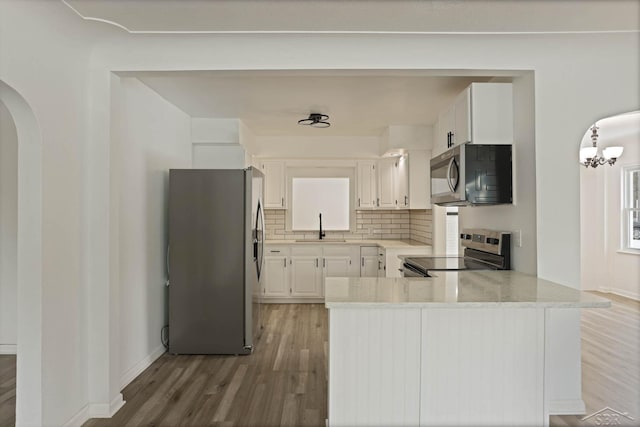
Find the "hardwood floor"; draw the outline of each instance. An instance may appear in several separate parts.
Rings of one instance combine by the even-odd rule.
[[[15,423],[15,402],[16,380],[16,355],[0,355],[0,426],[13,426]]]
[[[266,305],[265,330],[258,344],[260,350],[249,356],[173,356],[165,354],[122,391],[127,403],[112,419],[93,419],[84,424],[88,427],[115,426],[249,426],[304,425],[323,426],[327,410],[327,373],[326,369],[327,313],[322,304]],[[630,415],[635,420],[619,419],[621,425],[640,425],[640,302],[607,294],[598,294],[613,301],[611,309],[582,310],[582,344],[583,396],[589,415],[607,406]],[[15,356],[0,356],[0,426],[9,426],[15,423]],[[583,416],[552,416],[550,426],[555,427],[597,425],[595,419],[581,421]]]
[[[166,353],[122,391],[127,404],[111,419],[94,419],[84,424],[88,427],[113,426],[301,426],[324,426],[327,409],[326,343],[328,331],[326,310],[322,304],[265,304],[265,329],[254,354],[247,356],[173,356]]]
[[[584,309],[581,316],[582,354],[582,381],[583,397],[586,407],[586,414],[589,415],[608,407],[620,412],[626,413],[635,420],[630,420],[622,416],[609,420],[609,425],[617,425],[640,426],[640,302],[610,294],[592,292],[612,301],[612,307],[608,309]],[[582,422],[582,416],[551,416],[550,423],[551,427],[605,425],[605,420],[590,419]]]

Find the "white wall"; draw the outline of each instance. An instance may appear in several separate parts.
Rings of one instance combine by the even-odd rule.
[[[191,123],[191,140],[193,144],[192,152],[193,168],[200,169],[241,169],[245,167],[247,153],[245,147],[240,143],[241,135],[245,140],[248,134],[245,126],[237,119],[192,118]]]
[[[640,254],[619,252],[622,248],[622,216],[621,212],[622,200],[622,174],[623,166],[640,165],[640,115],[636,115],[635,126],[626,125],[626,131],[616,132],[615,123],[609,126],[604,122],[599,122],[600,130],[599,147],[608,146],[624,146],[623,156],[612,166],[605,165],[594,168],[582,168],[580,176],[581,230],[582,242],[581,246],[582,266],[582,289],[610,292],[640,300]]]
[[[256,156],[266,157],[287,158],[359,158],[378,157],[380,153],[379,137],[345,137],[335,136],[331,137],[325,136],[308,137],[278,136],[255,136],[255,150],[252,154]]]
[[[60,2],[8,0],[0,2],[0,79],[13,89],[26,101],[34,116],[34,129],[18,128],[20,153],[34,153],[33,162],[41,162],[41,167],[33,166],[37,173],[28,178],[42,182],[42,199],[33,203],[36,213],[25,212],[20,218],[39,220],[25,225],[24,232],[29,235],[33,229],[41,232],[41,250],[18,261],[42,277],[42,286],[29,283],[29,291],[19,303],[18,315],[31,313],[32,309],[42,314],[28,336],[18,335],[18,423],[31,424],[61,425],[87,404],[87,314],[85,300],[86,281],[84,263],[85,245],[83,152],[87,137],[87,74],[91,46],[95,40],[93,34],[101,29],[81,21]],[[42,145],[26,147],[20,133],[36,133]],[[22,354],[22,347],[31,349],[37,353]],[[41,389],[42,407],[38,396],[30,393]],[[29,319],[19,320],[20,331]],[[19,237],[23,227],[19,224]]]
[[[165,285],[167,278],[165,261],[168,238],[168,180],[170,168],[191,168],[190,117],[133,77],[115,79],[112,89],[114,102],[112,143],[117,145],[111,173],[119,176],[118,260],[119,270],[119,349],[120,383],[122,388],[149,365],[152,360],[165,352],[160,339],[161,328],[169,322],[166,307],[167,289]]]
[[[13,119],[4,104],[0,101],[0,354],[8,354],[15,353],[15,346],[17,342],[17,225],[18,149],[17,133]]]
[[[536,181],[535,128],[534,77],[532,73],[527,73],[513,80],[514,128],[513,162],[514,184],[513,190],[514,198],[514,205],[502,205],[486,207],[463,207],[459,209],[459,228],[486,228],[504,231],[520,232],[522,239],[521,246],[512,243],[512,269],[530,274],[536,274],[537,270],[536,219]]]

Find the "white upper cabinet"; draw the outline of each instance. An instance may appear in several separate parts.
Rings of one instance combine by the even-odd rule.
[[[285,161],[262,161],[260,164],[260,168],[265,176],[265,183],[264,206],[267,209],[286,209]]]
[[[513,144],[513,114],[512,83],[473,83],[458,95],[452,104],[443,109],[439,116],[435,138],[433,154],[438,155],[455,145],[466,143],[483,144]]]
[[[410,207],[409,190],[410,192],[409,183],[409,155],[404,155],[397,158],[395,164],[395,194],[396,206],[402,209],[406,209]]]
[[[376,161],[359,161],[357,164],[357,194],[356,207],[357,209],[368,208],[372,208],[376,207],[377,192],[376,173]]]
[[[378,161],[378,192],[377,207],[384,209],[391,209],[396,207],[395,188],[395,180],[396,158],[385,158]]]
[[[431,150],[411,150],[408,154],[408,160],[409,192],[410,196],[408,209],[431,209],[430,184],[430,166]]]

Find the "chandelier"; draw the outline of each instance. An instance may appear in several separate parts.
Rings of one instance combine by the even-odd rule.
[[[598,153],[597,140],[599,136],[597,132],[599,128],[595,124],[590,128],[592,132],[591,138],[592,142],[592,147],[584,147],[580,149],[580,163],[586,167],[590,166],[594,168],[600,165],[607,163],[612,166],[616,162],[617,158],[621,156],[623,152],[623,147],[617,146],[607,147],[602,150],[602,157]]]

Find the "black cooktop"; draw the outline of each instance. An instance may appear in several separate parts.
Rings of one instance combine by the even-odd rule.
[[[404,259],[406,263],[426,274],[429,271],[458,270],[493,270],[497,268],[491,266],[491,265],[466,257],[411,257]]]

